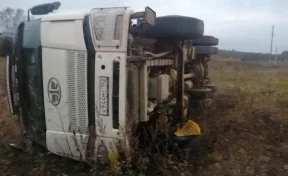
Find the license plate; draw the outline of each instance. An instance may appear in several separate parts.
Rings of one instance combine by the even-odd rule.
[[[108,116],[109,114],[109,79],[110,78],[101,76],[99,79],[100,89],[99,93],[100,95],[99,94],[100,100],[100,115],[103,115]]]

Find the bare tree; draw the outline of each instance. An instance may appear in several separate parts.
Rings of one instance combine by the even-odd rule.
[[[14,33],[14,32],[20,23],[25,20],[25,17],[24,10],[20,9],[15,9],[11,8],[7,7],[9,8],[3,9],[0,12],[0,25],[3,29],[3,31],[10,33]]]

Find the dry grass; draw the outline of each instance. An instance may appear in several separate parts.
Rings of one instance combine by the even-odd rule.
[[[203,120],[202,124],[205,132],[217,137],[214,153],[211,154],[207,157],[206,162],[202,163],[197,175],[204,176],[259,176],[288,176],[288,123],[287,119],[288,113],[288,66],[272,65],[272,66],[255,63],[244,63],[239,60],[222,59],[210,62],[211,70],[210,74],[214,83],[217,85],[218,91],[215,97],[215,108],[207,112],[202,116]],[[92,167],[41,152],[31,156],[17,152],[6,147],[2,144],[18,139],[19,133],[16,121],[8,114],[4,92],[4,86],[0,88],[0,107],[1,115],[0,122],[1,126],[0,131],[0,175],[4,173],[12,175],[24,174],[31,175],[38,175],[41,173],[46,173],[46,175],[92,175],[99,172]],[[0,80],[2,85],[4,84],[4,75],[0,74]],[[3,71],[3,62],[1,61],[0,65]],[[179,170],[178,174],[183,171]]]
[[[259,175],[280,176],[288,175],[288,141],[287,137],[288,133],[288,66],[270,66],[253,63],[233,62],[225,61],[217,61],[211,63],[211,75],[212,79],[218,87],[218,92],[216,98],[216,106],[214,110],[208,113],[207,117],[212,119],[213,125],[210,126],[211,130],[216,131],[218,139],[215,148],[215,154],[219,160],[207,168],[203,169],[202,175],[233,175],[250,176]]]

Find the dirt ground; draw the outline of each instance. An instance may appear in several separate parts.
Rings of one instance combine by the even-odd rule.
[[[207,110],[202,116],[205,121],[201,124],[205,133],[212,133],[218,138],[214,147],[214,152],[208,155],[206,161],[195,175],[204,176],[288,176],[288,70],[288,66],[282,65],[271,65],[256,63],[244,63],[238,60],[224,59],[219,59],[210,63],[211,69],[210,75],[218,90],[215,96],[215,105],[211,110]],[[103,175],[92,166],[59,157],[49,153],[43,149],[38,149],[34,154],[28,154],[11,148],[6,145],[12,142],[18,142],[21,138],[20,130],[17,124],[16,118],[10,115],[6,104],[4,70],[4,63],[2,58],[0,64],[1,71],[0,80],[1,87],[0,94],[0,175],[20,175],[24,176],[31,175],[54,175],[58,176],[77,175]],[[178,175],[183,171],[179,170]]]

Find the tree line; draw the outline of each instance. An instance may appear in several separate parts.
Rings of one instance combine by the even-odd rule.
[[[3,43],[10,44],[12,43],[12,39],[11,38],[20,23],[26,20],[25,10],[17,8],[16,9],[8,7],[1,10],[0,11],[0,56],[4,56],[6,55],[7,47],[5,51],[5,46],[4,48]]]
[[[270,54],[268,53],[262,53],[244,52],[232,50],[219,50],[219,52],[218,57],[227,58],[235,58],[240,59],[243,61],[270,61]],[[276,56],[277,58],[277,60],[280,61],[288,61],[288,51],[284,51],[280,54],[274,55],[272,55],[272,60],[274,60]]]

